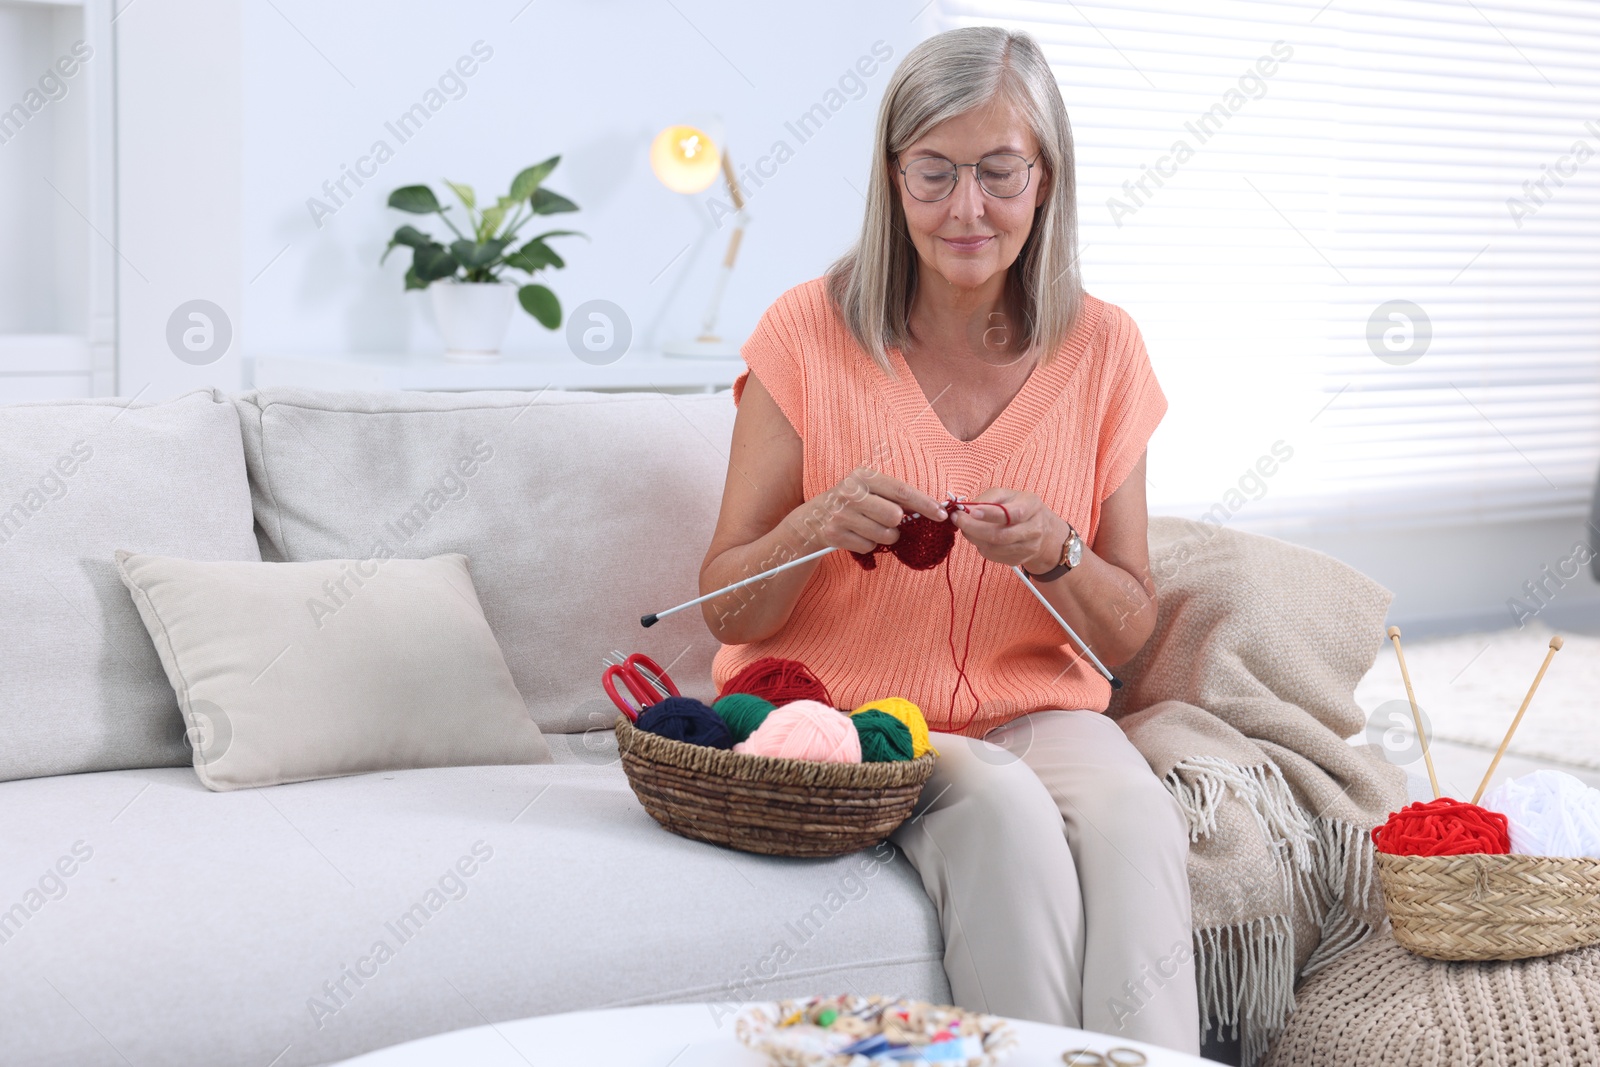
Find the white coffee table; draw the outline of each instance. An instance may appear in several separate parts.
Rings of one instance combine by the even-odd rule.
[[[735,1013],[720,1005],[695,1004],[670,1004],[547,1015],[439,1034],[368,1053],[342,1062],[347,1067],[517,1067],[567,1065],[587,1067],[770,1067],[769,1059],[739,1044],[733,1033]],[[1062,1052],[1070,1048],[1104,1049],[1115,1045],[1135,1048],[1147,1054],[1150,1067],[1217,1067],[1209,1061],[1153,1046],[1083,1031],[1012,1019],[1021,1043],[1003,1060],[1004,1067],[1063,1067]]]

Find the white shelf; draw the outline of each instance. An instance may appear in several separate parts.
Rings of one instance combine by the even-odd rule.
[[[298,386],[334,390],[536,390],[543,389],[619,391],[713,392],[729,387],[745,367],[742,359],[687,359],[663,356],[656,352],[629,352],[613,364],[595,366],[567,354],[506,356],[494,363],[466,363],[447,361],[440,355],[404,354],[349,354],[338,356],[266,354],[245,358],[246,387]]]

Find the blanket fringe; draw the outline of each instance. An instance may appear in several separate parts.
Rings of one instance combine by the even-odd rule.
[[[1242,1065],[1251,1067],[1285,1026],[1295,1004],[1294,988],[1299,978],[1316,971],[1363,942],[1374,930],[1364,915],[1384,915],[1369,832],[1357,824],[1312,816],[1299,806],[1276,764],[1244,767],[1219,758],[1200,756],[1178,762],[1164,780],[1189,819],[1191,843],[1216,831],[1217,807],[1230,790],[1251,810],[1267,841],[1271,843],[1288,913],[1268,915],[1239,924],[1197,929],[1194,934],[1201,1017],[1207,1032],[1228,1024],[1232,1037],[1241,1037]],[[1321,928],[1318,944],[1296,974],[1295,914],[1311,915]]]
[[[1198,929],[1194,933],[1200,1011],[1204,1032],[1229,1027],[1231,1037],[1240,1039],[1243,1065],[1254,1064],[1265,1051],[1271,1039],[1283,1031],[1293,1007],[1294,936],[1291,919],[1281,915],[1268,915],[1242,924]]]
[[[1329,895],[1321,921],[1321,938],[1300,972],[1301,979],[1308,976],[1357,946],[1376,930],[1369,916],[1376,916],[1379,925],[1387,921],[1380,882],[1377,877],[1373,845],[1368,830],[1357,824],[1333,820],[1315,820],[1318,881]]]

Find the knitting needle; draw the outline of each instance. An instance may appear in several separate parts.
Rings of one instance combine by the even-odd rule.
[[[641,625],[647,629],[662,618],[751,584],[771,577],[782,571],[820,557],[835,550],[838,546],[830,546],[818,551],[777,566],[723,588],[663,611],[642,616]],[[1106,677],[1114,689],[1120,689],[1122,683],[1107,670],[1019,567],[1013,566],[1013,570],[1087,656],[1102,675]]]
[[[771,577],[783,571],[815,559],[835,550],[839,546],[830,546],[818,551],[766,570],[758,574],[661,612],[641,616],[641,625],[647,629],[661,619],[692,606],[697,605],[743,587]]]
[[[1484,777],[1472,799],[1475,804],[1482,795],[1523,716],[1556,651],[1562,647],[1563,639],[1558,635],[1554,635],[1550,640],[1546,656],[1538,671],[1534,680]]]
[[[1056,610],[1044,595],[1027,576],[1020,566],[1013,566],[1011,569],[1058,623],[1068,634],[1103,676],[1107,678],[1113,689],[1120,689],[1122,685],[1121,681],[1110,673]]]
[[[1428,747],[1428,741],[1414,695],[1400,642],[1401,631],[1398,626],[1391,625],[1386,632],[1395,648],[1418,736],[1420,741],[1435,799],[1441,796],[1440,788]]]
[[[1122,682],[1109,672],[1019,566],[1014,565],[1011,569],[1092,662],[1096,668],[1110,683],[1113,689],[1121,689]],[[947,510],[962,510],[970,513],[971,506],[982,506],[991,502],[969,501],[961,496],[947,494]],[[1002,505],[992,504],[1004,511],[1008,525],[1011,518]]]

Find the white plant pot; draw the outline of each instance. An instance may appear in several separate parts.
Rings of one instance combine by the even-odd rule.
[[[447,360],[466,362],[491,362],[500,359],[500,348],[516,303],[517,285],[505,282],[467,283],[442,279],[429,286],[435,317],[445,343]]]

